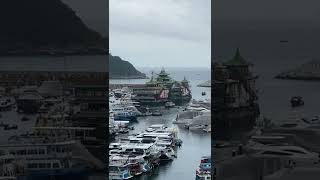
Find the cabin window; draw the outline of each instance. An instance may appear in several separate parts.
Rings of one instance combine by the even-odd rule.
[[[37,154],[37,150],[33,149],[30,149],[26,152],[31,155],[33,154]]]
[[[109,166],[109,171],[112,172],[117,172],[118,171],[118,167],[112,166],[110,168]]]
[[[12,150],[11,149],[10,154],[11,154],[15,155],[16,153],[16,151]]]
[[[141,141],[137,140],[130,140],[130,143],[139,143]]]
[[[30,163],[29,165],[28,163],[28,168],[37,168],[37,164],[35,163]]]
[[[143,149],[136,149],[136,150],[135,154],[139,155],[143,155],[144,153]]]
[[[133,149],[127,149],[124,151],[129,152],[133,152]]]
[[[17,154],[22,155],[26,155],[26,150],[19,150],[17,153]]]
[[[46,163],[39,163],[39,168],[46,168]]]
[[[51,168],[51,164],[49,163],[47,163],[46,166],[47,168]]]
[[[39,154],[45,154],[45,150],[43,149],[39,149]]]
[[[53,163],[53,168],[59,168],[59,164],[57,163]]]
[[[75,134],[77,137],[82,137],[83,136],[83,132],[79,131],[76,131]]]

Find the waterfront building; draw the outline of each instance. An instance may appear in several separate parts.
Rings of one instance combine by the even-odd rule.
[[[256,118],[259,116],[259,107],[257,101],[257,91],[255,87],[255,84],[257,77],[252,74],[249,68],[252,64],[246,61],[240,54],[239,48],[236,53],[232,59],[226,62],[218,62],[214,64],[213,73],[214,73],[213,88],[213,92],[214,96],[213,101],[214,127],[217,133],[221,132],[225,133],[229,130],[237,128],[244,129],[248,129],[252,128],[255,123]]]
[[[185,77],[181,82],[176,81],[171,78],[169,73],[162,69],[155,79],[153,73],[149,81],[143,86],[133,88],[133,93],[136,96],[131,99],[139,102],[143,105],[150,106],[163,106],[166,102],[171,101],[177,105],[180,105],[189,102],[191,99],[191,92],[189,88],[189,83]]]

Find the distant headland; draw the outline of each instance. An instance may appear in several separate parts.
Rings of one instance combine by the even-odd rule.
[[[142,73],[135,68],[132,64],[127,61],[124,60],[117,56],[115,56],[109,55],[109,73],[110,79],[145,79],[147,78],[146,74]]]
[[[312,61],[305,63],[298,67],[288,71],[282,72],[275,77],[275,78],[282,79],[302,80],[320,80],[320,60],[312,60]]]
[[[0,56],[25,56],[44,55],[55,56],[74,55],[103,54],[107,55],[107,47],[108,37],[102,37],[102,35],[88,27],[83,22],[71,8],[60,0],[30,0],[26,1],[16,0],[2,0],[0,8],[0,19],[1,23],[0,34]]]

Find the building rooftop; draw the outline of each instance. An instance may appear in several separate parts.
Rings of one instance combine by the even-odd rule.
[[[229,66],[247,66],[251,64],[248,62],[241,56],[239,48],[237,48],[236,52],[233,58],[225,63],[224,64],[224,65]]]

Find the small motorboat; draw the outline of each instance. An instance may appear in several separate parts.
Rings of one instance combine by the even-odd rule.
[[[124,134],[129,133],[129,130],[126,128],[121,128],[119,131],[119,133]]]
[[[170,101],[165,103],[165,108],[173,108],[175,105],[176,104]]]
[[[158,110],[156,110],[152,112],[152,116],[162,116],[162,113]]]
[[[160,151],[160,156],[159,157],[160,161],[172,161],[174,159],[173,152],[172,150],[168,150],[166,151]]]
[[[301,96],[295,96],[291,98],[290,103],[291,101],[291,106],[294,107],[303,106],[304,104],[304,102]]]

